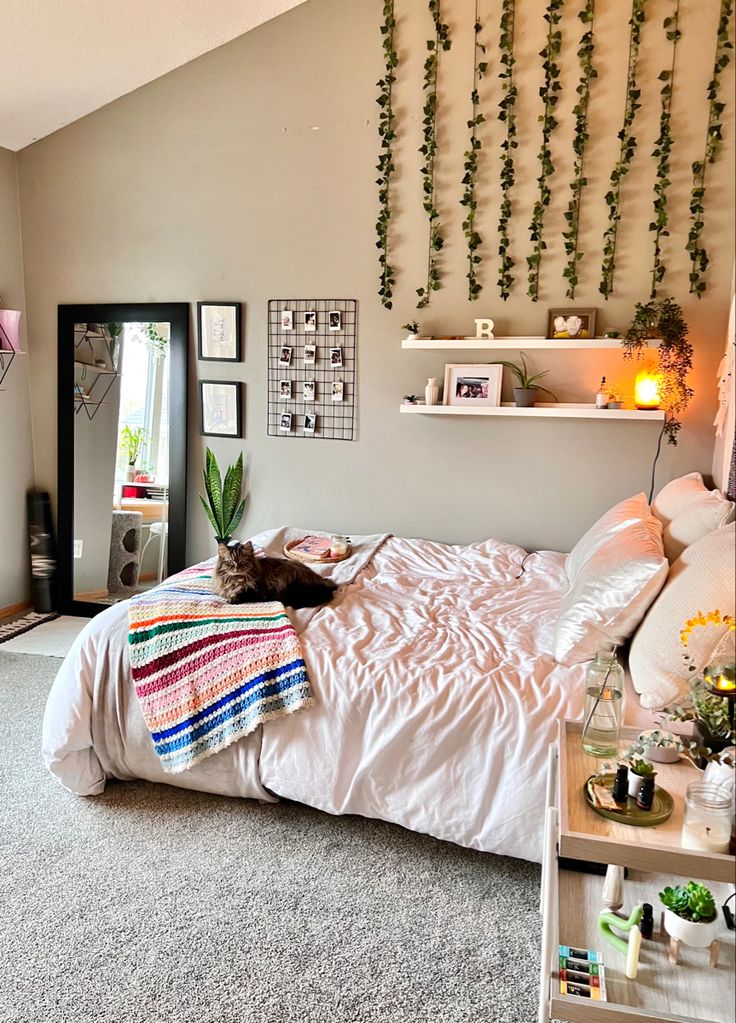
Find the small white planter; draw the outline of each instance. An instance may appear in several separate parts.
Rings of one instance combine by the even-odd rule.
[[[696,948],[706,948],[717,938],[718,917],[707,923],[690,921],[682,918],[666,907],[664,913],[664,924],[667,934],[674,938],[679,940],[685,945]]]
[[[636,799],[641,788],[644,778],[630,771],[628,777],[628,793],[630,797]]]

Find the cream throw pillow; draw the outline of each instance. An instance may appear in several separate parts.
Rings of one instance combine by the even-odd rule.
[[[633,686],[640,695],[641,706],[650,709],[658,709],[677,700],[686,688],[688,674],[683,655],[685,651],[680,642],[680,632],[687,620],[700,611],[720,610],[722,614],[734,615],[736,600],[736,526],[732,523],[705,536],[688,547],[671,568],[667,584],[653,604],[631,643],[629,665]],[[716,648],[726,633],[727,627],[708,627],[692,631],[688,646],[688,651],[699,671],[707,665]]]
[[[659,492],[652,503],[652,511],[665,528],[678,515],[685,511],[688,506],[709,492],[704,484],[702,476],[699,472],[693,472],[669,482]]]
[[[663,538],[665,553],[670,563],[674,562],[688,546],[710,533],[732,522],[736,516],[735,505],[717,490],[705,492],[699,496],[682,511],[675,516],[664,529]]]

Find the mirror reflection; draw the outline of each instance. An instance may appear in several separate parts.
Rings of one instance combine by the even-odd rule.
[[[156,585],[166,574],[169,492],[169,379],[170,323],[75,323],[74,331],[74,544],[73,561],[74,599],[110,604]]]

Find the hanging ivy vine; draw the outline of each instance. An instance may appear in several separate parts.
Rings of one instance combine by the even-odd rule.
[[[464,174],[462,181],[464,188],[461,204],[465,209],[465,218],[462,225],[468,248],[468,297],[471,301],[477,299],[483,288],[478,279],[478,269],[483,257],[478,252],[483,240],[476,227],[477,200],[476,191],[479,160],[482,143],[477,133],[478,126],[485,122],[485,117],[479,108],[480,104],[479,85],[488,69],[488,63],[484,58],[486,49],[479,39],[482,28],[478,15],[478,0],[475,1],[473,72],[473,86],[471,94],[471,117],[467,123],[470,134],[469,146],[464,155]]]
[[[511,195],[515,179],[514,152],[518,146],[516,135],[516,117],[515,110],[517,90],[514,80],[514,68],[515,0],[503,0],[499,39],[501,71],[498,76],[502,84],[503,95],[499,105],[498,119],[506,125],[506,135],[501,145],[502,152],[500,181],[501,190],[500,214],[498,223],[499,245],[498,251],[500,257],[498,285],[501,297],[505,302],[509,297],[511,288],[514,282],[512,271],[515,264],[510,252],[509,226],[512,210]]]
[[[551,198],[551,192],[548,181],[554,171],[549,143],[552,133],[559,123],[554,115],[561,89],[560,70],[557,60],[561,51],[562,33],[557,27],[561,19],[564,0],[550,0],[544,17],[548,24],[547,44],[539,54],[542,58],[545,75],[540,94],[543,104],[543,113],[540,119],[542,126],[542,143],[538,157],[540,169],[538,197],[534,205],[530,227],[530,236],[534,247],[531,255],[527,257],[528,277],[528,295],[532,301],[537,301],[539,296],[539,278],[543,251],[547,247],[543,237],[544,216]]]
[[[632,0],[632,10],[629,22],[630,34],[624,119],[619,135],[620,147],[618,160],[612,172],[605,200],[608,207],[608,225],[603,237],[602,279],[598,290],[608,299],[613,291],[617,237],[621,213],[621,193],[622,183],[630,168],[637,144],[636,138],[632,132],[636,114],[641,105],[639,101],[641,92],[637,84],[637,68],[642,26],[646,20],[646,0]]]
[[[427,307],[432,292],[440,289],[441,280],[437,255],[442,248],[444,242],[437,208],[435,204],[435,164],[437,149],[436,133],[437,89],[440,53],[451,48],[449,27],[441,21],[441,0],[429,0],[428,7],[434,21],[435,37],[427,41],[428,56],[425,61],[423,86],[425,97],[423,109],[424,141],[419,151],[424,157],[422,168],[423,206],[429,221],[429,233],[426,286],[417,289],[418,301],[417,308]]]
[[[710,261],[706,250],[701,244],[700,238],[704,225],[705,178],[707,165],[714,163],[722,141],[722,116],[726,104],[719,100],[721,82],[720,76],[730,62],[733,45],[729,38],[729,25],[733,12],[733,0],[721,0],[720,14],[717,32],[716,52],[713,73],[707,89],[709,108],[704,155],[702,161],[695,161],[692,165],[693,180],[689,207],[691,223],[686,246],[691,261],[690,282],[690,291],[700,298],[706,289],[704,276]]]
[[[573,300],[578,282],[578,264],[583,254],[579,249],[580,217],[583,191],[588,182],[584,175],[585,150],[589,140],[588,121],[588,111],[591,83],[599,75],[593,65],[595,0],[586,0],[585,7],[577,14],[585,27],[577,53],[580,70],[580,77],[576,92],[578,99],[573,111],[575,122],[573,142],[574,161],[573,178],[570,185],[571,193],[568,209],[565,214],[567,229],[563,233],[566,254],[569,258],[562,275],[568,282],[566,296]]]
[[[682,34],[679,28],[680,0],[676,0],[674,14],[665,19],[663,25],[667,40],[672,43],[672,56],[670,68],[662,71],[658,79],[663,82],[661,93],[661,105],[659,133],[651,156],[657,161],[653,208],[654,218],[648,229],[654,233],[654,248],[650,299],[656,299],[658,287],[665,277],[666,267],[662,260],[662,238],[669,236],[668,225],[668,192],[671,182],[669,176],[671,167],[670,158],[673,142],[671,127],[671,114],[677,46]]]
[[[377,239],[376,243],[379,250],[380,278],[379,296],[383,307],[392,309],[393,288],[395,281],[394,271],[389,258],[389,232],[391,216],[390,193],[391,179],[395,169],[393,158],[393,143],[396,137],[394,129],[394,113],[392,103],[392,92],[398,65],[398,57],[394,45],[394,33],[396,24],[394,14],[394,0],[385,0],[383,7],[383,20],[381,30],[385,67],[384,75],[377,84],[380,93],[376,101],[379,107],[378,131],[381,149],[377,165],[378,175],[376,182],[379,189],[379,213],[376,225]]]

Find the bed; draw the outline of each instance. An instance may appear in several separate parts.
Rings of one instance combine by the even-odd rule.
[[[266,722],[257,731],[181,775],[166,775],[158,762],[129,677],[127,601],[110,608],[89,622],[66,659],[52,688],[44,721],[43,755],[48,768],[68,790],[84,795],[101,794],[108,779],[142,779],[236,797],[294,800],[333,814],[356,814],[378,818],[470,848],[533,860],[540,857],[547,747],[556,738],[558,721],[582,716],[585,663],[564,666],[554,659],[555,631],[571,586],[566,570],[567,555],[543,550],[530,556],[520,547],[492,540],[461,547],[391,536],[379,543],[351,583],[342,587],[335,602],[307,618],[293,615],[316,700],[315,706],[279,720]],[[274,534],[254,538],[267,548]],[[638,710],[634,724],[650,723]]]

